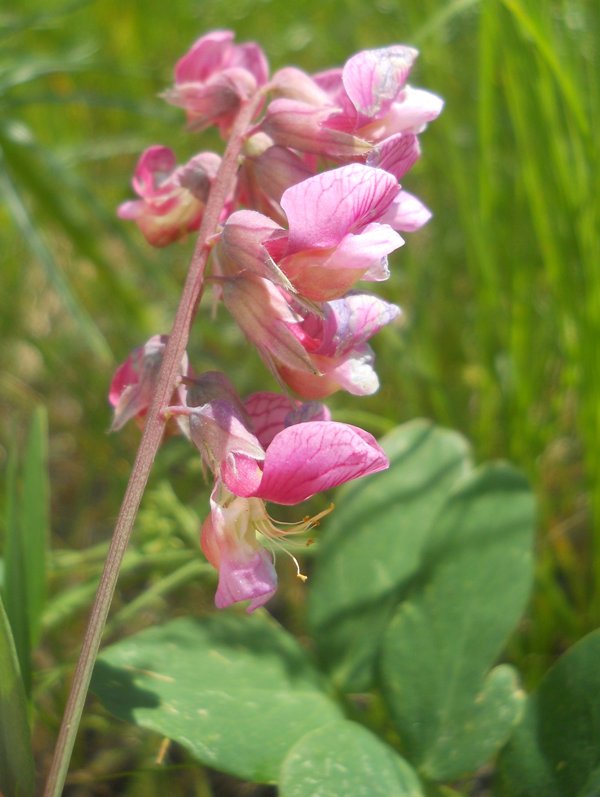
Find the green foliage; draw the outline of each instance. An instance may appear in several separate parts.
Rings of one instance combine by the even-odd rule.
[[[47,417],[45,408],[39,407],[33,416],[21,473],[18,468],[16,445],[12,450],[7,470],[4,567],[4,589],[6,610],[11,625],[25,688],[28,693],[31,685],[31,652],[39,640],[46,588],[46,552],[49,533],[49,493],[47,467]]]
[[[18,1],[0,13],[0,234],[2,245],[0,334],[0,459],[9,488],[2,510],[16,542],[8,544],[5,591],[25,679],[39,613],[31,579],[44,549],[28,550],[25,576],[17,530],[21,508],[11,487],[21,481],[11,431],[44,397],[50,416],[55,543],[44,622],[43,672],[33,677],[42,741],[63,707],[64,665],[80,647],[81,625],[96,585],[110,529],[138,439],[135,429],[108,438],[109,413],[104,397],[114,362],[151,334],[168,329],[193,242],[155,253],[113,215],[116,204],[130,195],[129,183],[136,156],[149,143],[173,145],[180,160],[219,143],[184,131],[181,114],[155,98],[170,83],[173,64],[196,36],[211,28],[233,27],[239,38],[260,40],[275,68],[291,62],[311,71],[340,63],[357,49],[401,40],[422,50],[411,81],[439,93],[447,101],[443,116],[422,136],[424,157],[404,182],[435,212],[431,225],[407,239],[382,290],[405,309],[405,327],[383,330],[376,343],[382,390],[364,401],[340,395],[333,398],[334,416],[380,433],[416,416],[427,416],[468,436],[478,457],[509,457],[528,473],[540,502],[540,563],[530,616],[511,643],[509,658],[533,685],[557,654],[600,622],[600,483],[596,478],[600,428],[599,380],[600,288],[597,251],[600,205],[597,188],[600,110],[600,4],[583,0],[485,0],[383,0],[325,4],[307,0],[302,13],[282,0],[147,2],[57,3]],[[425,585],[441,600],[449,561],[434,575],[428,524],[471,463],[462,437],[415,423],[412,450],[387,448],[407,469],[399,487],[390,471],[340,494],[339,506],[323,526],[323,541],[309,585],[310,617],[320,661],[340,691],[369,689],[380,675],[381,644],[437,694],[446,694],[456,722],[448,727],[453,740],[469,739],[463,720],[481,731],[472,746],[473,760],[499,744],[499,731],[485,731],[496,700],[506,709],[503,734],[512,720],[518,695],[510,669],[489,669],[515,616],[502,632],[493,621],[480,657],[474,646],[472,689],[453,637],[421,674],[406,660],[414,650],[394,649],[393,634],[423,633],[423,652],[434,644],[415,621],[433,610]],[[166,620],[174,610],[188,613],[209,600],[203,564],[196,560],[193,514],[205,514],[206,492],[182,449],[171,443],[160,453],[150,490],[168,477],[185,505],[187,518],[151,505],[126,562],[110,633]],[[598,792],[594,746],[584,718],[594,718],[592,664],[583,668],[581,692],[570,679],[564,691],[574,699],[560,711],[548,685],[534,692],[503,762],[503,796],[525,784],[532,794],[570,794],[559,755],[563,740],[578,796]],[[86,748],[99,751],[81,788],[100,792],[117,753],[130,756],[118,765],[139,775],[119,779],[115,792],[153,797],[170,789],[156,769],[143,781],[147,750],[121,743],[127,726],[103,725],[96,716],[86,721]],[[240,336],[222,312],[214,322],[202,311],[192,343],[205,367],[224,367],[243,393],[272,385],[257,357],[239,357]],[[426,746],[399,706],[394,713],[404,752],[419,757]],[[428,459],[440,466],[426,507],[418,463]],[[546,712],[569,729],[560,740],[534,731]],[[298,591],[289,590],[285,619],[305,632]],[[452,771],[454,746],[435,740],[436,766]],[[491,589],[480,585],[474,628],[482,623]],[[445,693],[448,661],[456,664],[459,690]],[[394,488],[403,503],[386,500],[376,522],[371,509]],[[0,710],[0,723],[14,731],[20,712]],[[169,534],[190,541],[175,550],[162,539]],[[16,597],[24,594],[34,607],[29,617]],[[434,739],[434,712],[424,723]],[[544,683],[563,688],[552,673]],[[479,715],[472,701],[485,695]]]
[[[513,735],[500,761],[500,795],[506,797],[592,797],[600,792],[600,743],[598,728],[600,724],[600,632],[596,631],[581,640],[567,652],[547,674],[535,692],[528,698],[523,720]]]
[[[469,447],[463,437],[423,421],[415,421],[393,431],[381,441],[390,461],[390,470],[339,490],[339,504],[327,524],[327,531],[321,544],[310,591],[310,617],[321,657],[337,681],[352,692],[367,688],[372,684],[374,662],[382,636],[393,612],[411,580],[419,570],[430,524],[452,486],[469,468]]]
[[[526,482],[507,465],[493,465],[474,470],[454,487],[431,524],[425,563],[412,590],[398,609],[386,632],[381,659],[382,686],[397,727],[410,758],[431,779],[445,781],[475,770],[498,751],[518,718],[523,700],[513,668],[499,667],[488,674],[524,610],[532,582],[533,501]]]
[[[6,797],[34,797],[34,767],[27,714],[27,705],[13,638],[1,598],[0,599],[0,792]]]
[[[280,766],[289,749],[307,733],[340,717],[340,710],[324,691],[320,678],[295,640],[264,613],[248,616],[224,613],[199,620],[180,619],[117,643],[103,652],[96,666],[92,687],[107,708],[115,714],[178,741],[203,763],[255,782],[276,782]]]
[[[317,729],[302,737],[290,751],[284,761],[281,772],[280,793],[282,797],[339,797],[342,793],[346,797],[424,797],[417,775],[407,763],[366,729],[354,723],[342,720]]]

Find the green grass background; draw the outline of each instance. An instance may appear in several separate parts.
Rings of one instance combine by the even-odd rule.
[[[45,643],[37,661],[38,752],[50,747],[64,698],[63,669],[76,654],[84,617],[139,437],[135,428],[110,437],[106,389],[116,363],[149,335],[169,329],[194,241],[152,252],[135,230],[115,218],[115,206],[131,195],[129,183],[138,153],[153,142],[173,146],[181,162],[196,151],[221,146],[214,135],[195,136],[184,130],[182,114],[156,96],[170,84],[174,62],[200,34],[215,28],[233,28],[240,40],[257,39],[275,68],[292,63],[312,72],[341,63],[356,50],[399,42],[414,44],[422,51],[410,82],[440,94],[447,101],[443,116],[422,135],[423,158],[404,181],[432,210],[435,218],[392,258],[393,276],[380,290],[406,310],[405,329],[385,329],[376,341],[382,390],[366,400],[336,394],[331,403],[337,419],[361,424],[378,435],[415,416],[426,416],[468,435],[479,458],[510,458],[528,474],[540,501],[538,584],[530,613],[510,653],[531,683],[566,646],[600,622],[600,486],[597,461],[600,444],[600,285],[598,130],[600,123],[600,6],[592,0],[373,0],[306,0],[300,8],[283,0],[176,0],[103,0],[69,3],[18,0],[0,12],[0,466],[5,467],[10,447],[21,442],[34,407],[42,402],[49,410],[53,548]],[[159,602],[166,593],[177,596],[176,612],[209,600],[188,560],[197,522],[189,507],[204,515],[207,492],[185,446],[176,440],[160,453],[117,604],[121,611],[143,590],[148,621],[170,609]],[[159,794],[162,776],[143,774],[152,754],[131,728],[122,730],[134,753],[95,740],[92,754],[80,741],[70,793]],[[242,392],[275,387],[256,355],[248,355],[239,333],[221,310],[215,321],[205,309],[197,320],[190,352],[197,367],[226,369]],[[139,769],[138,774],[103,787],[104,771]],[[202,795],[201,775],[185,771],[181,778]],[[85,721],[102,736],[104,717],[94,713]],[[124,629],[134,613],[125,611]]]

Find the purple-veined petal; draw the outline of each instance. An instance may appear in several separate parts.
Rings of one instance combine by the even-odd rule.
[[[261,445],[266,449],[275,435],[286,427],[286,420],[300,403],[285,395],[269,392],[257,392],[248,396],[244,401],[244,406],[251,420],[254,432]]]
[[[353,479],[385,469],[389,464],[386,455],[371,435],[357,427],[332,421],[302,423],[287,428],[275,436],[267,451],[263,469],[263,478],[255,496],[283,504],[296,504],[319,492],[339,485]]]
[[[386,172],[360,164],[352,164],[320,173],[288,189],[282,196],[281,203],[289,221],[289,253],[304,249],[336,246],[349,232],[359,232],[367,225],[378,220],[386,211],[398,193],[399,188],[394,177]]]

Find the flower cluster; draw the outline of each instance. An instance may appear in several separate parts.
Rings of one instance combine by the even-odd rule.
[[[240,109],[253,97],[258,111],[245,133],[236,182],[221,211],[219,226],[214,232],[209,266],[215,292],[281,385],[296,396],[259,392],[242,401],[225,375],[216,372],[194,375],[184,357],[170,407],[162,409],[169,427],[188,435],[214,479],[210,514],[201,528],[202,549],[219,572],[218,607],[249,598],[251,610],[265,603],[275,590],[276,578],[271,554],[262,544],[274,546],[283,535],[308,530],[320,516],[283,530],[266,514],[265,501],[292,505],[328,488],[387,467],[386,456],[372,437],[358,428],[332,421],[324,405],[315,402],[341,389],[358,396],[372,394],[379,386],[369,339],[385,325],[401,317],[400,308],[362,290],[358,283],[384,281],[388,276],[388,256],[405,243],[401,234],[417,230],[431,218],[428,209],[399,183],[421,155],[418,134],[442,111],[439,97],[406,84],[417,50],[401,45],[358,53],[341,68],[313,75],[289,66],[270,76],[267,59],[255,43],[236,45],[231,31],[217,31],[200,38],[176,64],[174,84],[164,95],[167,101],[184,109],[190,129],[200,130],[214,124],[227,141]],[[119,216],[135,220],[148,242],[163,247],[199,228],[212,184],[219,179],[220,156],[204,151],[179,167],[170,148],[153,145],[141,155],[132,183],[138,199],[120,205]],[[133,353],[115,374],[110,392],[116,430],[133,417],[141,424],[150,405],[166,339],[157,335]]]

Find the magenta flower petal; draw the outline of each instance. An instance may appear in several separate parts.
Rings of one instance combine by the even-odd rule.
[[[347,481],[385,469],[389,464],[386,455],[373,437],[357,427],[332,421],[302,423],[287,428],[275,436],[268,449],[264,463],[263,476],[259,489],[253,495],[282,504],[295,504],[307,499],[316,493],[339,485]]]
[[[399,189],[396,179],[386,172],[360,164],[352,164],[318,174],[290,188],[283,194],[281,204],[289,221],[289,254],[304,249],[334,247],[350,232],[359,233],[366,225],[379,219],[386,211],[398,193]]]

